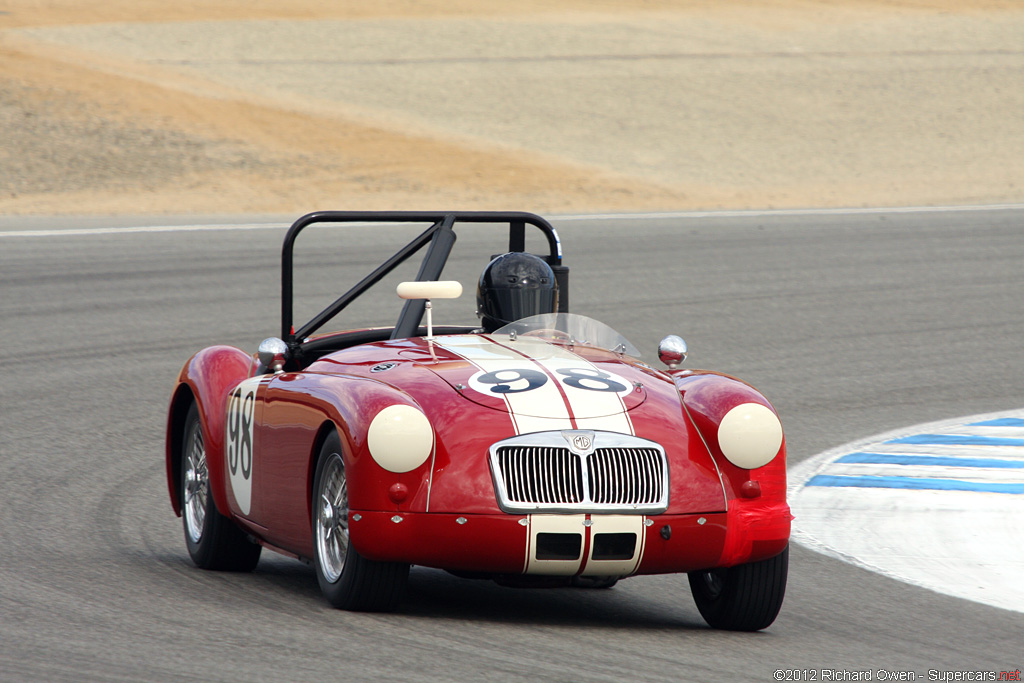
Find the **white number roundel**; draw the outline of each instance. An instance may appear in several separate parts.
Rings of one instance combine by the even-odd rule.
[[[256,400],[256,393],[261,377],[255,377],[243,381],[230,393],[226,418],[226,431],[225,450],[231,487],[242,514],[248,514],[251,506],[252,490],[252,470],[254,457],[254,423]]]
[[[546,385],[551,379],[547,373],[536,368],[520,367],[509,367],[496,370],[476,372],[469,380],[469,386],[479,393],[499,397],[503,395],[518,394],[533,391]],[[570,390],[575,389],[624,396],[632,392],[634,388],[631,382],[615,374],[592,367],[566,367],[554,369],[554,374],[561,385]]]

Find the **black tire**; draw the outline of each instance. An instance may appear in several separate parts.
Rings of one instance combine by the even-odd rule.
[[[181,460],[181,493],[183,528],[188,551],[194,563],[202,569],[245,572],[251,571],[256,567],[262,550],[261,546],[249,540],[248,536],[231,520],[218,511],[211,495],[205,455],[205,446],[197,405],[193,402],[186,417],[183,433]]]
[[[330,435],[322,446],[317,462],[312,493],[314,564],[319,585],[324,596],[331,605],[339,609],[377,612],[394,611],[404,595],[410,567],[406,563],[378,562],[363,558],[349,542],[347,482],[340,440],[336,432]]]
[[[788,545],[783,552],[773,558],[724,569],[690,572],[688,577],[694,600],[703,618],[713,628],[737,631],[754,631],[766,628],[776,619],[783,602],[788,574],[788,562],[789,550]]]

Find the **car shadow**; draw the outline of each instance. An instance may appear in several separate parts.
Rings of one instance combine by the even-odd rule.
[[[501,586],[490,580],[461,578],[436,568],[412,567],[405,597],[395,612],[387,616],[422,619],[501,624],[525,624],[539,626],[572,626],[588,628],[666,630],[707,629],[691,599],[685,575],[645,576],[622,580],[611,588],[516,588]],[[287,558],[265,553],[252,575],[226,574],[195,569],[187,559],[179,556],[163,558],[166,565],[223,591],[225,578],[240,595],[257,595],[265,609],[276,605],[293,613],[299,603],[308,602],[311,608],[326,608],[312,566]]]
[[[411,571],[408,592],[398,612],[407,616],[498,623],[513,623],[558,626],[568,625],[601,628],[654,629],[707,628],[694,607],[685,603],[690,602],[689,589],[685,577],[639,577],[620,581],[615,587],[602,589],[580,588],[515,588],[501,586],[492,581],[459,578],[441,570],[416,567]],[[664,595],[665,585],[671,586],[671,595]],[[661,599],[650,598],[652,589]]]

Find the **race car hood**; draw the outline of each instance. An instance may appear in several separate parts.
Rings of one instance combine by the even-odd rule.
[[[536,338],[522,337],[516,340],[488,335],[440,336],[431,344],[415,349],[406,349],[399,355],[428,369],[452,387],[465,399],[479,405],[528,419],[533,418],[573,420],[578,423],[620,416],[642,404],[647,397],[643,373],[616,354],[592,347],[570,347]]]
[[[672,378],[627,355],[587,345],[548,341],[523,336],[467,334],[377,342],[335,352],[306,368],[310,374],[364,378],[391,397],[396,390],[420,407],[436,431],[436,450],[428,480],[409,473],[401,481],[414,487],[407,502],[409,509],[491,515],[499,509],[487,452],[493,444],[527,435],[548,435],[555,444],[563,444],[568,435],[622,434],[662,445],[669,464],[669,512],[673,514],[722,511],[726,503],[717,467],[685,415],[681,398]],[[370,416],[377,406],[348,388],[333,400],[354,402],[353,412]]]

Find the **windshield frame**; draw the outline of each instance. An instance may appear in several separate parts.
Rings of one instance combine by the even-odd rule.
[[[492,336],[508,335],[514,338],[525,336],[536,337],[558,343],[594,347],[633,357],[641,357],[641,352],[626,337],[605,323],[582,315],[562,312],[535,315],[512,322],[491,333]]]

